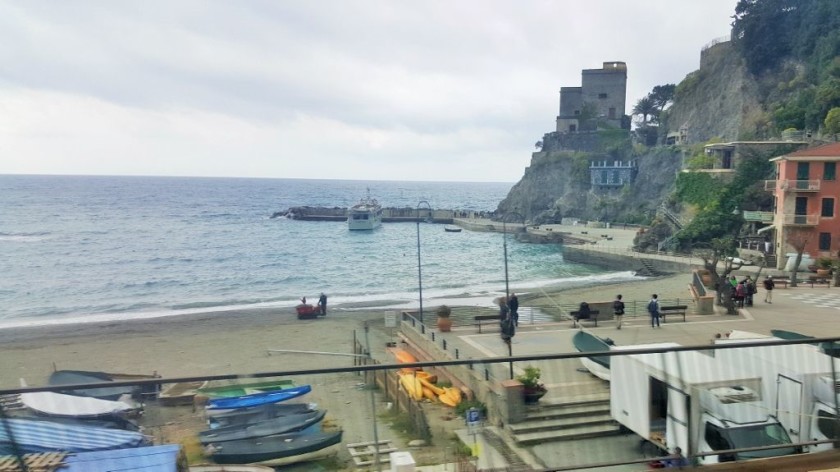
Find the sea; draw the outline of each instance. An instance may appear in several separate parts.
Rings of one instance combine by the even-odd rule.
[[[507,277],[511,291],[520,292],[632,279],[632,272],[608,272],[598,268],[564,261],[562,245],[521,243],[500,233],[463,231],[459,233],[445,232],[441,224],[385,223],[376,231],[350,232],[345,222],[308,222],[270,216],[294,206],[349,207],[369,192],[385,207],[415,207],[424,199],[435,209],[493,211],[510,190],[512,183],[438,182],[102,176],[0,175],[0,328],[122,320],[252,308],[274,308],[291,313],[302,296],[314,302],[322,291],[328,295],[330,306],[352,312],[353,306],[407,308],[418,306],[421,283],[424,307],[443,303],[488,306],[505,291],[505,251],[507,255]],[[418,233],[420,252],[418,272]]]

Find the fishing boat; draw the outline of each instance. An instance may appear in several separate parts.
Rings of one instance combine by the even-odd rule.
[[[356,204],[351,207],[348,211],[348,217],[347,221],[349,230],[372,230],[381,226],[382,220],[382,208],[376,199],[370,198],[370,191],[368,188],[367,196],[363,198]]]
[[[207,385],[208,381],[196,381],[192,382],[181,382],[169,384],[165,384],[158,396],[158,400],[161,406],[181,406],[193,404],[195,396],[198,394],[200,388]]]
[[[277,380],[237,384],[233,384],[221,386],[206,386],[198,389],[199,393],[210,398],[224,398],[235,397],[257,393],[285,389],[293,387],[295,383],[291,380],[283,379]]]
[[[210,446],[213,461],[220,464],[246,464],[259,463],[269,465],[274,465],[275,461],[318,451],[341,442],[342,430],[337,432],[299,433],[292,433],[244,440],[232,441]]]
[[[297,415],[308,413],[316,410],[315,404],[304,404],[294,403],[290,404],[278,403],[273,403],[255,407],[233,410],[217,413],[208,417],[208,423],[211,428],[219,428],[239,425],[239,426],[258,423],[275,418]]]
[[[77,371],[73,370],[59,370],[52,373],[48,380],[48,385],[55,386],[113,382],[113,378],[109,374],[101,372]],[[124,395],[135,395],[139,389],[135,386],[130,386],[105,387],[74,389],[60,390],[59,393],[80,396],[91,397],[106,400],[117,400]]]
[[[610,351],[614,344],[612,340],[598,337],[584,331],[578,331],[574,336],[572,340],[577,351],[582,353],[593,352],[601,352]],[[607,381],[610,380],[610,356],[592,356],[581,358],[581,362],[588,371],[597,377]]]
[[[327,411],[314,411],[307,413],[275,418],[253,424],[237,425],[203,431],[199,433],[199,439],[202,444],[218,443],[246,439],[256,438],[301,431],[322,421]]]
[[[117,415],[139,409],[137,406],[121,401],[112,401],[89,397],[83,397],[50,392],[30,392],[20,394],[21,403],[31,410],[47,415],[83,418]]]
[[[206,408],[211,415],[213,411],[235,409],[252,407],[266,404],[277,403],[299,397],[311,391],[311,385],[304,385],[285,389],[258,393],[235,397],[210,399]]]
[[[799,340],[814,339],[814,337],[790,331],[773,329],[770,333],[775,337],[787,340]],[[836,342],[824,342],[818,344],[818,346],[822,352],[836,358],[840,358],[840,343]]]
[[[444,229],[445,232],[454,233],[458,233],[462,231],[462,228],[455,226],[445,226]]]
[[[22,453],[34,453],[60,451],[67,452],[81,452],[130,448],[150,445],[149,439],[139,432],[95,427],[62,424],[45,421],[34,421],[23,419],[6,419],[0,421],[0,454],[7,454],[14,453],[15,449]]]

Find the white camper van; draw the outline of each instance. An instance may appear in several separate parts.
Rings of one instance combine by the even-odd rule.
[[[729,454],[714,454],[698,457],[697,462],[701,464],[785,455],[798,452],[791,444],[787,432],[768,411],[762,400],[762,381],[757,375],[749,375],[740,369],[702,353],[685,351],[656,354],[636,354],[611,357],[611,415],[619,423],[669,453],[679,446],[688,456],[730,449],[782,445],[778,448]],[[678,346],[675,342],[637,347],[661,347]]]
[[[840,361],[819,351],[816,346],[801,344],[797,345],[767,346],[715,350],[715,357],[726,363],[731,363],[762,377],[766,404],[787,430],[793,443],[801,442],[835,440],[839,438],[837,401]],[[832,441],[805,447],[806,452],[815,452],[834,448]],[[721,340],[719,344],[765,341],[781,341],[773,337],[757,339]]]

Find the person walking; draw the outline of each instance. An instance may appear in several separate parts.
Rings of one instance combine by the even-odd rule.
[[[515,293],[511,293],[508,303],[508,307],[510,311],[510,314],[515,325],[518,327],[518,318],[519,318],[518,314],[519,302],[518,298]]]
[[[618,294],[613,304],[614,314],[617,324],[617,329],[621,330],[623,316],[625,311],[625,305],[622,299],[622,294]]]
[[[653,294],[652,297],[647,306],[647,309],[651,317],[651,324],[652,328],[660,327],[660,307],[657,294]]]
[[[765,279],[763,283],[766,294],[765,295],[765,303],[772,304],[772,294],[775,287],[775,284],[773,280],[772,275],[768,275]]]
[[[321,292],[318,302],[319,310],[320,308],[320,313],[322,316],[326,316],[327,310],[327,297],[325,293]]]

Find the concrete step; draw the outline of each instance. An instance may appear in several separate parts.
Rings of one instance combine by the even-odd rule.
[[[578,427],[603,424],[612,424],[614,421],[610,415],[609,408],[605,411],[598,414],[592,414],[584,416],[554,418],[539,420],[531,420],[515,424],[509,425],[509,429],[516,435],[544,431],[574,429]]]
[[[589,415],[610,414],[610,406],[609,402],[599,402],[597,403],[576,404],[565,406],[534,409],[528,409],[526,412],[526,422],[531,421],[539,421],[551,419],[572,418],[580,419]]]
[[[532,445],[546,442],[572,440],[611,435],[619,433],[619,425],[616,423],[602,423],[604,424],[586,425],[572,428],[568,428],[557,430],[541,431],[519,434],[512,434],[517,443],[521,445]]]

